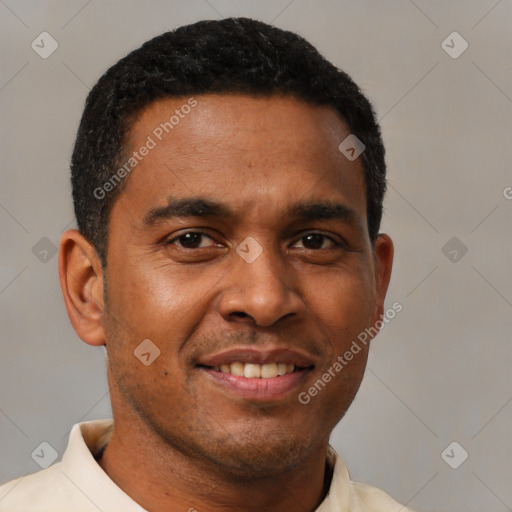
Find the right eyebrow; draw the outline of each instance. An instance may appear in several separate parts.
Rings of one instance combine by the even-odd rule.
[[[144,217],[144,225],[151,226],[162,220],[167,220],[178,217],[217,217],[226,218],[234,215],[233,213],[226,205],[203,198],[199,197],[179,198],[170,197],[167,205],[160,207],[150,209]]]

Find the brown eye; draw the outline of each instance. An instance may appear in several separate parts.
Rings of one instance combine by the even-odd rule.
[[[313,249],[319,249],[322,247],[325,237],[321,235],[315,234],[311,234],[304,237],[303,238],[304,242],[305,241],[304,245],[308,248]]]
[[[200,244],[206,239],[213,241],[209,236],[204,233],[197,231],[193,232],[188,232],[178,236],[169,241],[168,244],[176,245],[183,248],[189,249],[193,249],[210,246],[215,244],[203,245]]]
[[[309,249],[317,250],[322,248],[326,249],[338,246],[338,244],[331,238],[325,235],[318,233],[311,233],[301,237],[300,241],[302,241],[304,248]],[[322,247],[327,240],[331,245],[330,247]]]

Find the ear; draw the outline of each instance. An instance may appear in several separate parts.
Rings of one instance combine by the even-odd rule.
[[[103,298],[103,271],[101,262],[94,248],[86,238],[78,230],[67,230],[61,237],[59,252],[59,274],[61,287],[68,315],[73,326],[79,337],[86,343],[97,346],[105,345],[105,336],[103,326],[104,303]]]
[[[394,252],[394,247],[391,238],[386,234],[379,234],[374,244],[375,283],[376,287],[376,292],[374,314],[371,325],[375,326],[376,322],[382,319],[384,312],[384,303],[390,280],[392,268]]]

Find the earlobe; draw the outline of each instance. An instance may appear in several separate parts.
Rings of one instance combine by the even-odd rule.
[[[382,318],[384,311],[384,302],[388,288],[391,276],[394,252],[394,247],[391,238],[386,234],[379,234],[374,245],[375,271],[376,295],[376,299],[374,313],[373,325]]]
[[[105,338],[103,324],[103,313],[104,309],[103,296],[103,272],[100,260],[94,248],[82,234],[76,230],[68,230],[62,235],[59,250],[59,274],[62,291],[68,315],[73,326],[79,337],[85,342],[91,345],[105,345]]]

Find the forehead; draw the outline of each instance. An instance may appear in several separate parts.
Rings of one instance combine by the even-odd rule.
[[[342,201],[352,208],[356,208],[364,215],[365,206],[364,177],[361,159],[350,161],[339,151],[338,146],[350,133],[349,127],[332,108],[313,105],[294,98],[281,96],[259,97],[240,95],[199,95],[192,98],[170,98],[153,102],[141,112],[131,127],[126,146],[126,157],[145,146],[152,147],[137,164],[121,197],[128,195],[151,208],[165,205],[169,196],[207,196],[218,201],[228,202],[235,208],[251,209],[251,205],[264,204],[275,206],[288,199],[293,202],[311,197]]]
[[[332,107],[313,105],[289,96],[279,96],[257,97],[238,94],[209,94],[192,97],[172,98],[154,101],[141,112],[131,128],[128,140],[131,147],[143,142],[148,135],[152,135],[159,145],[173,145],[177,147],[183,143],[197,151],[207,142],[215,144],[218,149],[231,150],[243,139],[246,151],[256,150],[261,158],[267,153],[278,152],[280,148],[289,151],[295,149],[298,157],[306,149],[315,153],[331,153],[338,154],[339,139],[351,133],[348,126]]]

